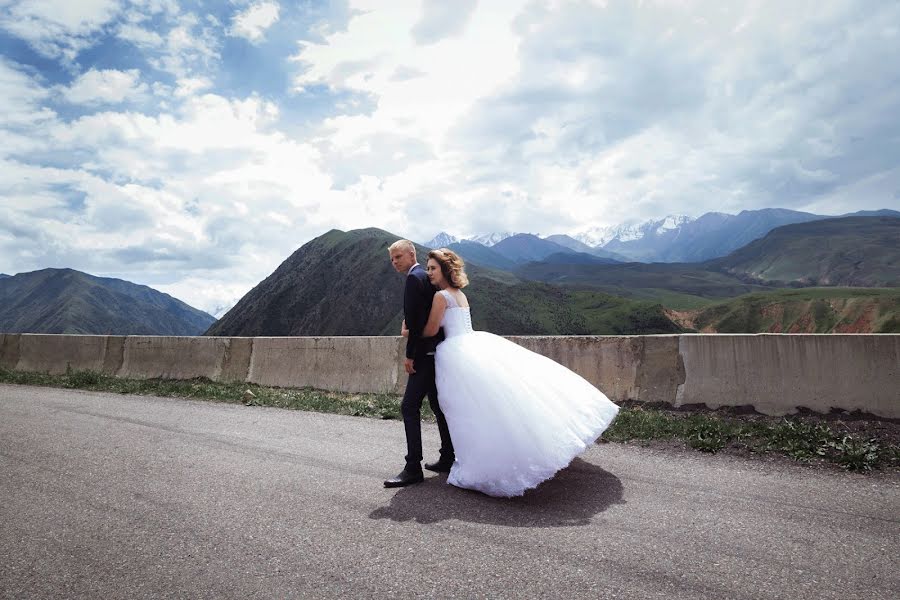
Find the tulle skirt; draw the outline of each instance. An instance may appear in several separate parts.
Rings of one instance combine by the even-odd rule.
[[[436,352],[436,380],[440,405],[446,417],[455,449],[456,459],[448,478],[448,483],[494,496],[507,497],[518,496],[550,478],[590,445],[611,425],[619,410],[618,406],[582,377],[552,360],[521,347],[501,337],[485,332],[474,332],[449,338],[439,345]]]

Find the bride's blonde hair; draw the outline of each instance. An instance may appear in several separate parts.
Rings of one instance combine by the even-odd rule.
[[[453,251],[447,248],[440,248],[428,252],[428,258],[434,259],[440,266],[444,278],[455,288],[459,289],[467,286],[469,281],[464,269],[465,263],[461,257]]]

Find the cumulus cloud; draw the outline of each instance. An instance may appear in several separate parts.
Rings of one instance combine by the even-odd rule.
[[[280,7],[277,2],[263,1],[250,6],[245,10],[234,15],[231,26],[228,31],[231,36],[244,38],[253,43],[258,43],[264,40],[265,31],[279,20]]]
[[[0,118],[0,123],[7,131],[24,126],[32,126],[38,123],[46,121],[55,117],[55,112],[43,106],[43,102],[50,96],[49,92],[30,76],[28,72],[19,65],[0,56]]]
[[[421,18],[412,26],[411,33],[417,44],[432,44],[446,37],[460,34],[471,16],[476,4],[476,0],[457,0],[453,2],[448,2],[440,0],[423,0]]]
[[[97,70],[91,69],[78,77],[63,93],[66,99],[70,102],[78,104],[117,104],[130,100],[136,100],[148,92],[149,88],[146,83],[140,82],[140,73],[135,69],[125,71],[109,70]]]
[[[67,0],[21,0],[0,5],[0,27],[12,34],[28,42],[35,50],[50,58],[62,58],[71,62],[81,50],[92,45],[94,35],[115,17],[120,9],[119,2],[115,0],[81,0],[74,2]]]
[[[217,35],[215,25],[201,19],[194,13],[184,13],[178,15],[163,37],[164,43],[159,53],[148,56],[148,62],[154,67],[180,78],[194,77],[197,73],[210,70],[218,60],[221,41]]]
[[[164,42],[163,38],[156,32],[131,23],[125,23],[118,28],[117,35],[119,38],[132,43],[139,47],[146,48],[157,48],[162,46]]]

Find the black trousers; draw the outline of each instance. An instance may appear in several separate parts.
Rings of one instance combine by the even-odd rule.
[[[416,372],[409,375],[406,388],[401,405],[401,412],[403,417],[407,442],[407,454],[405,458],[407,467],[414,470],[421,469],[421,463],[423,456],[421,430],[421,410],[423,399],[427,394],[432,411],[435,415],[440,435],[441,442],[440,455],[441,459],[450,461],[454,460],[454,451],[447,422],[438,402],[438,396],[435,381],[435,366],[434,355],[416,358],[414,365]]]

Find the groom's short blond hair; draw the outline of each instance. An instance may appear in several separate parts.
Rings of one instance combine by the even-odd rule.
[[[393,243],[388,249],[390,253],[392,253],[398,250],[402,251],[407,252],[415,256],[416,250],[414,244],[409,240],[405,239],[401,239]]]

